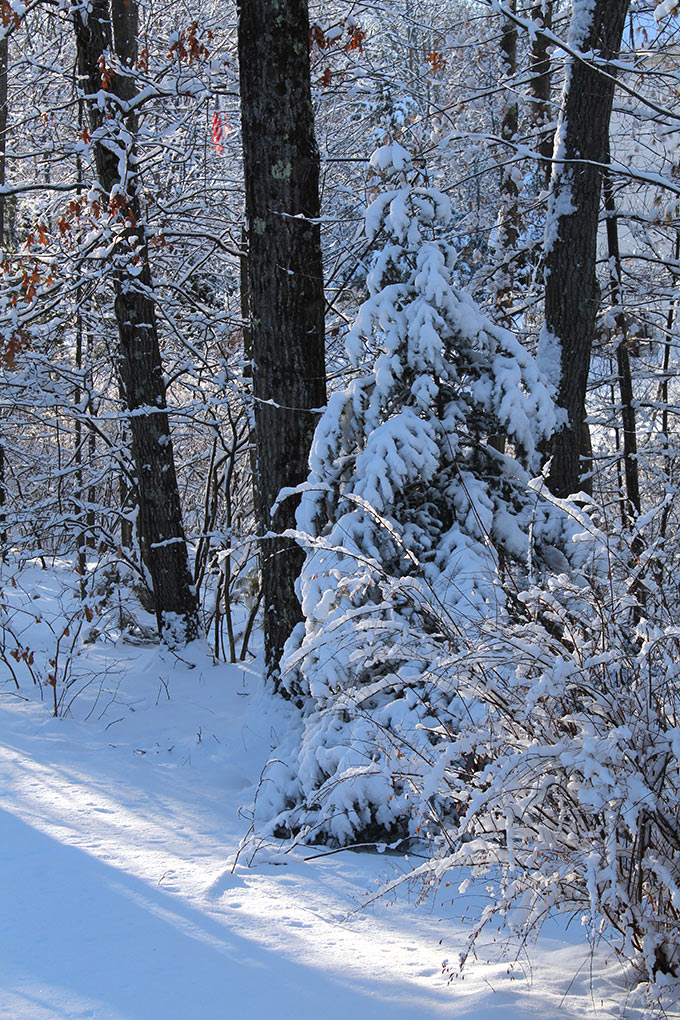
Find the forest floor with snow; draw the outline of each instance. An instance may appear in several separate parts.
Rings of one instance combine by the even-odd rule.
[[[454,962],[465,947],[471,920],[484,906],[484,887],[473,884],[463,896],[456,892],[462,876],[420,901],[422,890],[406,882],[391,897],[378,896],[380,888],[418,863],[401,855],[344,851],[327,855],[320,847],[297,847],[292,853],[248,838],[249,810],[265,765],[295,721],[295,708],[265,690],[257,661],[237,666],[213,663],[206,648],[194,644],[182,659],[167,650],[100,638],[79,648],[61,706],[65,716],[53,718],[52,688],[35,686],[17,662],[18,690],[5,663],[0,662],[0,1014],[2,1020],[222,1020],[237,1017],[313,1020],[428,1020],[439,1017],[496,1020],[641,1017],[656,1015],[604,939],[592,953],[578,920],[550,921],[532,946],[518,946],[507,933],[488,934],[462,977],[449,982],[442,961]],[[2,581],[2,607],[14,633],[35,655],[34,670],[52,655],[55,638],[64,628],[66,571],[44,571],[35,565],[20,573],[17,587]],[[680,1016],[665,1002],[666,1016]],[[13,641],[5,630],[5,652]]]

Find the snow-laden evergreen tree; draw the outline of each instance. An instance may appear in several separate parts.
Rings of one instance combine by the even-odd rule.
[[[310,459],[310,473],[296,518],[307,553],[298,588],[305,620],[293,631],[282,660],[282,683],[303,709],[303,733],[287,765],[272,765],[258,799],[259,810],[278,831],[305,831],[309,838],[344,844],[360,838],[395,838],[422,824],[411,798],[413,771],[428,762],[435,728],[456,729],[456,716],[465,709],[449,676],[445,682],[437,667],[451,642],[441,635],[509,611],[506,579],[538,570],[542,564],[564,569],[564,522],[530,484],[530,471],[537,467],[537,446],[556,426],[554,404],[531,356],[509,331],[491,324],[471,298],[454,284],[455,249],[444,239],[452,215],[449,200],[440,192],[416,185],[408,152],[395,141],[378,149],[371,160],[390,186],[368,206],[366,236],[382,243],[367,280],[368,296],[348,337],[347,349],[357,374],[348,387],[331,398],[317,428]]]

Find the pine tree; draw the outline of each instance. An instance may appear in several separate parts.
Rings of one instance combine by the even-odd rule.
[[[296,518],[308,549],[299,584],[304,620],[293,633],[282,660],[282,681],[304,707],[304,730],[289,782],[281,771],[270,788],[280,791],[268,802],[280,831],[310,827],[310,837],[340,843],[403,833],[408,830],[410,779],[404,772],[400,748],[410,745],[409,768],[431,748],[432,728],[455,725],[456,690],[437,680],[436,662],[443,654],[442,632],[507,611],[503,579],[513,562],[523,572],[542,562],[565,566],[551,508],[530,486],[527,470],[537,466],[537,445],[556,425],[553,403],[534,362],[511,333],[492,324],[469,296],[452,283],[456,252],[444,239],[452,213],[445,195],[409,181],[409,156],[397,142],[376,151],[372,164],[398,182],[374,200],[365,217],[368,238],[386,237],[367,280],[369,295],[348,338],[348,350],[358,373],[348,388],[333,395],[317,429],[310,459],[310,474]],[[508,438],[508,453],[499,453],[490,442],[502,429]]]

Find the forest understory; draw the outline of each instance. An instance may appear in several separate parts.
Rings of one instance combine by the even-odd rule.
[[[676,0],[388,0],[380,4],[264,0],[155,6],[148,0],[0,0],[0,743],[3,898],[0,1015],[10,1020],[145,1020],[221,1016],[448,1016],[676,1017],[680,971],[680,689],[678,285],[680,270],[680,3]]]

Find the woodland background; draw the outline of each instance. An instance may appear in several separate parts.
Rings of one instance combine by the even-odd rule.
[[[454,863],[503,873],[487,918],[521,902],[525,930],[553,909],[585,910],[593,927],[611,926],[646,978],[672,980],[678,971],[680,732],[677,716],[678,499],[677,278],[680,268],[678,11],[673,0],[536,0],[307,4],[251,0],[240,5],[2,0],[0,56],[0,549],[6,586],[29,564],[71,563],[78,593],[44,662],[23,636],[20,613],[3,603],[0,660],[17,690],[31,681],[49,694],[56,716],[69,704],[70,658],[81,642],[162,640],[175,649],[206,633],[216,659],[244,661],[261,615],[270,685],[300,709],[286,775],[274,774],[258,823],[288,840],[390,843],[427,837],[434,849],[421,878],[434,883]],[[442,351],[417,354],[402,319],[410,307],[432,316]],[[364,456],[383,424],[407,421],[416,422],[397,455]],[[420,435],[431,423],[440,446],[426,471]],[[453,548],[467,550],[451,596]],[[364,480],[372,470],[385,477],[373,500]],[[430,385],[432,415],[416,391]]]

